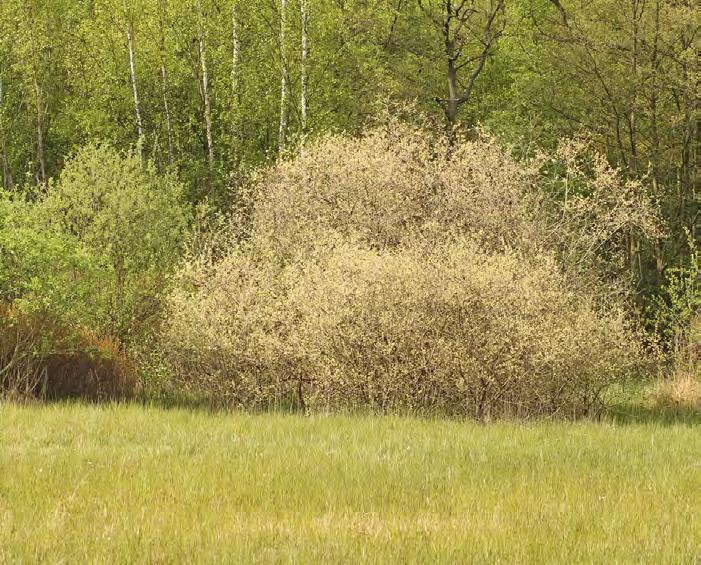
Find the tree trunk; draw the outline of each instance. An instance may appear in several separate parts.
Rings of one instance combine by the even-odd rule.
[[[698,96],[692,96],[689,102],[690,109],[697,117],[691,125],[693,129],[695,124],[695,135],[693,141],[695,153],[695,158],[690,164],[689,181],[691,202],[698,204],[700,196],[699,191],[701,187],[701,109],[700,105],[701,101]],[[699,224],[701,224],[701,212],[697,204],[691,211],[690,224],[690,229],[693,241],[699,241]],[[695,53],[695,73],[696,79],[694,92],[698,93],[701,86],[701,49],[696,48]]]
[[[637,114],[638,74],[639,36],[639,25],[638,20],[640,16],[638,0],[631,0],[632,34],[632,39],[633,43],[631,53],[632,91],[630,102],[629,115],[630,160],[629,165],[631,176],[636,176],[638,172]]]
[[[35,73],[34,80],[35,98],[37,118],[36,124],[37,130],[37,157],[39,168],[37,182],[46,186],[47,182],[44,141],[44,114],[42,106],[42,90]]]
[[[171,165],[174,161],[175,155],[175,151],[173,131],[172,121],[169,104],[169,93],[167,69],[164,61],[161,66],[162,84],[162,93],[167,130],[168,146],[168,161]]]
[[[632,38],[631,60],[632,90],[631,97],[629,101],[629,113],[628,117],[629,135],[630,154],[629,161],[629,171],[631,178],[635,178],[638,173],[637,127],[637,103],[638,71],[639,29],[638,19],[639,17],[639,5],[638,0],[631,0]],[[634,275],[637,267],[639,271],[639,278],[642,278],[642,269],[638,239],[632,228],[628,236],[628,246],[629,262],[631,271]]]
[[[465,34],[467,29],[472,29],[473,25],[471,20],[483,13],[474,6],[474,2],[468,7],[465,1],[454,5],[450,0],[441,4],[443,13],[440,20],[420,4],[427,15],[440,29],[443,41],[447,65],[448,99],[438,99],[445,113],[449,147],[454,144],[455,130],[459,106],[470,102],[475,83],[485,67],[486,62],[503,32],[503,25],[499,28],[498,17],[504,8],[504,0],[497,0],[484,15],[486,19],[480,23],[481,37],[473,36],[474,30],[469,34]],[[458,71],[469,65],[470,73],[463,85],[459,79]],[[468,58],[465,52],[466,46],[471,43],[478,52]]]
[[[448,127],[452,130],[455,125],[457,120],[459,90],[457,72],[454,60],[449,57],[448,62],[448,76],[449,98],[446,102],[446,108],[445,112],[448,123]]]
[[[3,188],[7,190],[13,187],[13,182],[12,175],[8,160],[7,153],[5,136],[4,103],[4,86],[1,72],[0,74],[0,159],[2,163]]]
[[[239,23],[238,12],[236,3],[233,4],[232,11],[232,59],[231,84],[232,116],[233,138],[241,142],[240,114],[241,99],[240,86],[240,68],[241,49],[239,31]]]
[[[48,180],[46,172],[44,130],[44,115],[46,108],[43,104],[43,94],[41,85],[39,79],[39,66],[36,59],[38,51],[34,34],[34,28],[32,22],[31,9],[28,5],[26,13],[30,46],[30,67],[32,76],[34,95],[34,100],[36,115],[36,143],[37,141],[36,154],[38,168],[35,172],[35,179],[38,184],[46,185]]]
[[[202,86],[204,105],[206,136],[208,160],[210,171],[214,169],[214,155],[212,126],[212,117],[209,87],[209,78],[206,54],[206,47],[204,31],[204,23],[202,14],[200,14],[200,23],[199,50],[202,74]]]
[[[170,112],[169,97],[169,86],[166,62],[165,34],[163,18],[165,13],[165,3],[163,2],[159,5],[161,16],[159,21],[160,35],[161,65],[162,95],[166,122],[168,143],[168,164],[174,163],[175,153],[174,139],[172,121]]]
[[[139,98],[138,91],[137,78],[135,60],[133,33],[133,26],[130,20],[127,25],[127,32],[131,80],[133,95],[133,99],[137,125],[137,132],[138,138],[137,145],[142,162],[144,158],[144,143],[143,124]]]
[[[301,18],[301,47],[302,51],[301,56],[301,100],[300,104],[301,108],[301,127],[303,132],[307,132],[308,114],[308,59],[309,55],[308,38],[308,23],[307,0],[300,0]]]
[[[654,36],[650,63],[652,68],[650,105],[651,123],[651,144],[652,178],[654,196],[659,199],[660,171],[660,141],[658,120],[659,78],[659,61],[660,23],[660,0],[656,0],[654,16]],[[664,249],[661,240],[657,238],[654,246],[656,281],[658,286],[663,284],[665,263]]]
[[[285,55],[286,33],[287,5],[287,0],[281,0],[280,25],[280,34],[279,38],[280,44],[280,54],[282,70],[281,75],[281,92],[280,111],[279,134],[278,141],[280,154],[284,151],[286,143],[288,115],[289,81],[289,72]]]

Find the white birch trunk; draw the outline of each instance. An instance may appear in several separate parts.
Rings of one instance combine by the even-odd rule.
[[[140,156],[143,161],[144,157],[144,144],[143,123],[139,98],[138,92],[137,77],[135,61],[133,30],[133,26],[130,20],[127,25],[127,33],[129,56],[131,81],[133,94],[133,99],[137,125],[137,131],[138,139],[137,143]]]
[[[199,50],[202,74],[202,90],[204,105],[206,136],[208,160],[210,171],[214,166],[214,155],[212,127],[212,120],[211,105],[209,89],[209,78],[206,54],[206,44],[205,40],[203,16],[200,11],[200,25]]]
[[[242,136],[241,135],[240,119],[241,113],[240,70],[241,48],[239,30],[239,19],[237,5],[235,1],[232,10],[232,56],[231,79],[231,104],[232,110],[231,114],[232,134],[234,139],[240,141]]]
[[[161,59],[162,94],[164,110],[166,121],[168,144],[168,161],[170,165],[174,162],[175,154],[175,149],[172,120],[170,112],[168,75],[166,63],[165,34],[163,17],[165,17],[166,7],[165,2],[159,2],[159,8],[161,13],[159,21]]]
[[[300,102],[301,110],[301,122],[302,131],[306,133],[308,118],[308,59],[309,55],[308,38],[308,23],[309,25],[307,6],[307,0],[300,0],[301,18],[301,46],[302,50],[301,69],[301,98]]]
[[[41,86],[38,78],[39,70],[36,62],[37,48],[32,25],[28,21],[28,30],[31,52],[31,61],[30,65],[31,69],[34,91],[34,97],[36,116],[37,151],[36,154],[39,167],[35,177],[37,184],[47,185],[46,166],[44,152],[44,115],[47,108],[43,106],[43,95]]]
[[[286,33],[287,7],[287,0],[281,0],[280,25],[280,45],[282,70],[281,77],[281,93],[280,112],[279,135],[279,151],[283,152],[286,144],[288,112],[288,108],[289,88],[288,84],[289,80],[289,74],[285,55]]]

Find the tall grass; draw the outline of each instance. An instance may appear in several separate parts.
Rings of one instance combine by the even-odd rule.
[[[0,561],[5,562],[358,562],[521,562],[694,563],[701,549],[701,435],[697,426],[648,424],[613,425],[602,423],[477,424],[389,417],[305,417],[278,415],[218,415],[180,410],[169,411],[131,406],[87,407],[67,404],[36,408],[0,405]]]

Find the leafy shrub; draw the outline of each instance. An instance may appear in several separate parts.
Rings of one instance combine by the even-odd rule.
[[[74,328],[46,313],[29,314],[7,306],[0,306],[0,392],[7,396],[19,398],[54,399],[77,398],[98,400],[120,398],[131,394],[135,385],[135,368],[122,351],[115,340],[108,338],[98,338],[89,330],[82,328]]]
[[[664,348],[668,351],[675,371],[679,377],[698,373],[701,362],[701,274],[698,249],[690,233],[687,232],[689,251],[688,264],[679,267],[667,269],[665,274],[666,280],[661,293],[650,303],[649,312],[655,334]]]
[[[645,358],[619,307],[585,290],[556,263],[557,248],[548,247],[541,200],[533,195],[537,167],[520,166],[490,141],[469,142],[455,148],[449,159],[432,153],[433,139],[417,129],[402,127],[378,130],[359,140],[334,137],[304,151],[297,159],[279,164],[256,187],[247,242],[233,247],[225,257],[194,257],[181,273],[181,287],[169,297],[169,316],[161,342],[175,372],[186,385],[234,405],[252,407],[296,400],[299,404],[320,409],[369,408],[377,410],[448,413],[485,418],[504,415],[581,414],[596,405],[606,387],[639,371]]]
[[[0,302],[9,303],[27,312],[50,311],[54,317],[75,321],[94,327],[105,314],[106,308],[99,291],[104,282],[99,260],[71,234],[52,229],[39,219],[36,205],[25,200],[11,199],[0,194]]]
[[[37,212],[51,228],[62,234],[70,234],[99,262],[103,279],[96,291],[106,307],[100,329],[127,341],[148,331],[159,311],[161,298],[181,252],[190,211],[184,201],[182,185],[170,174],[158,174],[151,163],[142,163],[136,154],[121,154],[107,145],[88,145],[76,153],[66,164],[58,181],[51,184],[47,197],[39,204]]]
[[[132,387],[133,369],[123,350],[152,334],[160,318],[162,301],[181,252],[190,212],[182,197],[182,186],[170,175],[158,175],[151,164],[143,164],[135,154],[124,155],[106,146],[92,145],[81,150],[69,160],[59,180],[50,182],[47,194],[37,195],[34,201],[0,194],[0,304],[4,304],[0,366],[3,392],[44,397],[82,396],[92,398],[120,396]]]

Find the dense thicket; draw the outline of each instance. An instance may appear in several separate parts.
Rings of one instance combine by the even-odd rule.
[[[171,297],[162,345],[175,375],[181,382],[231,405],[250,407],[296,401],[307,407],[332,409],[360,407],[388,411],[439,412],[484,418],[502,415],[581,414],[596,406],[607,386],[644,373],[645,355],[615,296],[594,291],[581,274],[568,273],[558,239],[547,239],[550,223],[546,209],[557,204],[535,196],[539,164],[520,165],[489,140],[455,143],[449,156],[434,152],[441,142],[421,129],[392,124],[355,140],[333,137],[306,148],[300,158],[280,163],[261,179],[254,190],[252,215],[245,239],[232,245],[223,257],[194,256],[183,271],[181,286]],[[615,241],[601,241],[614,262]],[[596,221],[588,229],[598,232]]]
[[[694,230],[698,212],[699,116],[698,89],[698,9],[690,0],[478,0],[458,3],[447,0],[295,0],[263,2],[204,0],[5,0],[0,7],[0,169],[5,188],[23,184],[29,178],[41,183],[61,170],[67,154],[87,141],[106,140],[119,147],[137,146],[162,168],[172,163],[190,186],[193,197],[222,192],[231,173],[268,160],[295,139],[336,129],[355,132],[388,101],[416,101],[422,110],[461,129],[482,123],[528,155],[538,146],[555,146],[561,137],[585,131],[603,154],[632,177],[644,177],[670,223],[669,236],[648,248],[634,238],[628,243],[631,263],[640,264],[646,283],[655,283],[685,248],[684,226]]]

